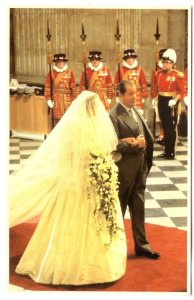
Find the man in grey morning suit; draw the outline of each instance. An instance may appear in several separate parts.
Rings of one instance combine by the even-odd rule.
[[[120,183],[119,188],[119,197],[123,216],[123,218],[128,205],[130,213],[132,225],[132,229],[135,248],[135,254],[139,256],[145,256],[149,258],[156,259],[160,257],[159,253],[152,251],[150,246],[146,238],[145,227],[145,201],[144,194],[146,186],[146,182],[147,176],[152,165],[153,151],[153,137],[147,125],[134,106],[135,100],[135,87],[133,83],[129,81],[121,81],[118,87],[118,92],[119,100],[115,106],[110,110],[110,116],[117,134],[119,142],[116,150],[123,156],[117,163],[119,170],[118,178]]]

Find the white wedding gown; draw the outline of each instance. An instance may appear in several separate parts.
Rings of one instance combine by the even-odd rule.
[[[77,285],[108,282],[116,280],[125,274],[126,260],[126,243],[123,231],[120,233],[118,238],[113,241],[107,248],[105,245],[107,237],[107,228],[103,228],[99,235],[97,231],[98,227],[95,221],[94,212],[95,199],[91,202],[80,194],[76,194],[73,189],[64,193],[62,186],[58,191],[55,199],[47,206],[33,235],[16,269],[17,273],[29,275],[34,280],[41,283],[52,284],[68,284]],[[118,202],[117,211],[120,225],[122,228],[122,216]]]
[[[34,281],[45,284],[81,285],[110,282],[114,281],[122,277],[125,273],[127,248],[122,215],[118,197],[115,200],[115,223],[121,228],[108,246],[106,245],[110,240],[104,216],[98,217],[94,215],[96,203],[96,191],[94,186],[90,186],[90,197],[88,197],[88,158],[86,154],[86,149],[91,151],[91,143],[86,143],[82,134],[90,139],[90,133],[94,134],[92,125],[105,122],[107,133],[102,141],[103,125],[98,137],[99,127],[95,133],[95,143],[101,152],[109,150],[114,146],[109,147],[107,140],[112,132],[112,126],[109,122],[108,114],[103,109],[103,117],[91,124],[91,120],[85,121],[86,116],[83,112],[82,126],[78,128],[76,117],[80,118],[84,104],[83,96],[77,98],[69,109],[69,113],[64,118],[56,127],[45,142],[41,146],[23,169],[12,176],[10,211],[10,227],[14,226],[40,214],[40,220],[33,235],[26,248],[16,268],[16,273],[30,276]],[[88,91],[84,96],[91,95]],[[101,117],[101,104],[99,104],[100,113]],[[82,146],[78,147],[83,139]],[[97,112],[95,118],[99,117]]]

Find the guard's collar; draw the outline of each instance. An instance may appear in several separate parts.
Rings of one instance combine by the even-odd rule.
[[[53,68],[57,73],[61,73],[67,70],[68,69],[68,65],[67,64],[62,68],[58,68],[57,66],[53,66]]]
[[[132,65],[127,64],[127,62],[125,61],[123,61],[123,66],[129,69],[133,69],[133,68],[137,67],[138,63],[139,62],[135,59]]]
[[[97,67],[94,67],[90,61],[88,64],[88,67],[93,71],[97,71],[101,70],[102,66],[103,68],[103,64],[101,61]]]

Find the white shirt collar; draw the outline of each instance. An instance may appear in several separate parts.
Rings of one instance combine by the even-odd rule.
[[[135,59],[132,65],[127,64],[127,62],[125,61],[123,61],[123,66],[129,69],[133,69],[133,68],[137,67],[138,63],[139,62]]]
[[[103,64],[101,61],[97,67],[94,67],[90,61],[88,64],[88,67],[93,71],[98,71],[102,69],[103,65]]]

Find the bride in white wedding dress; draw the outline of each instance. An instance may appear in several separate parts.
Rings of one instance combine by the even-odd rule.
[[[123,221],[117,193],[118,186],[117,179],[117,169],[110,153],[116,149],[117,137],[112,124],[106,111],[97,94],[84,90],[74,101],[61,120],[35,153],[29,158],[24,166],[10,175],[10,227],[25,222],[33,217],[40,216],[39,222],[34,233],[25,250],[16,268],[17,273],[30,276],[33,280],[40,283],[57,285],[61,284],[72,285],[78,285],[111,282],[120,278],[125,274],[127,249]]]

